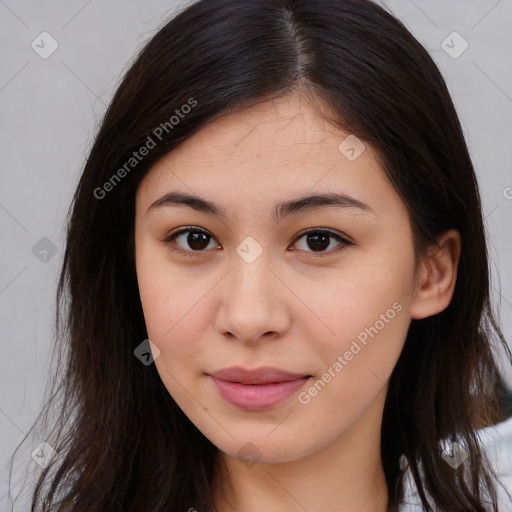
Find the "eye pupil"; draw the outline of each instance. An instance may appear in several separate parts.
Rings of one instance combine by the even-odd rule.
[[[308,245],[313,239],[314,241],[314,247],[309,247],[318,249],[323,250],[329,246],[329,235],[322,233],[316,233],[314,234],[308,234],[307,237]]]
[[[203,233],[194,232],[190,232],[187,238],[187,242],[191,248],[197,250],[201,250],[208,246],[208,236]]]

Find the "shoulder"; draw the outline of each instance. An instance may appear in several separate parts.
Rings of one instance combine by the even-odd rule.
[[[498,494],[500,498],[500,505],[506,510],[512,510],[512,499],[506,494],[505,489],[512,495],[512,416],[506,420],[498,424],[477,431],[481,443],[484,448],[493,467],[503,487],[498,485]]]
[[[512,495],[512,416],[506,420],[498,424],[475,431],[486,454],[499,480],[497,488],[499,507],[500,511],[512,510],[512,499],[508,494]],[[405,473],[404,482],[404,500],[398,512],[424,512],[413,478],[408,468]],[[402,455],[404,464],[406,464],[406,459]]]

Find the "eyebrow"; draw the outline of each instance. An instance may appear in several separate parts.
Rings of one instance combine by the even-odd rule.
[[[345,194],[339,193],[323,193],[298,198],[278,203],[275,207],[272,214],[272,218],[276,221],[291,214],[306,212],[325,207],[334,206],[350,209],[357,209],[369,214],[376,216],[376,212],[367,204],[357,199]],[[149,207],[147,213],[158,208],[166,206],[187,206],[198,211],[218,216],[223,218],[227,218],[227,210],[219,204],[191,194],[176,192],[169,192],[152,203]]]

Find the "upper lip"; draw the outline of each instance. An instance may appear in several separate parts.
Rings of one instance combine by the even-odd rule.
[[[292,373],[277,368],[269,367],[264,367],[253,369],[247,369],[240,367],[229,367],[209,374],[211,376],[224,381],[246,384],[265,384],[282,382],[295,380],[307,377],[310,375]]]

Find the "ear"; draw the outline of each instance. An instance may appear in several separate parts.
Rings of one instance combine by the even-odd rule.
[[[444,233],[437,239],[437,243],[430,248],[429,255],[421,264],[418,271],[416,288],[411,306],[411,315],[413,319],[422,319],[436,314],[444,310],[449,304],[452,298],[456,282],[458,265],[462,246],[460,233],[453,229]]]

